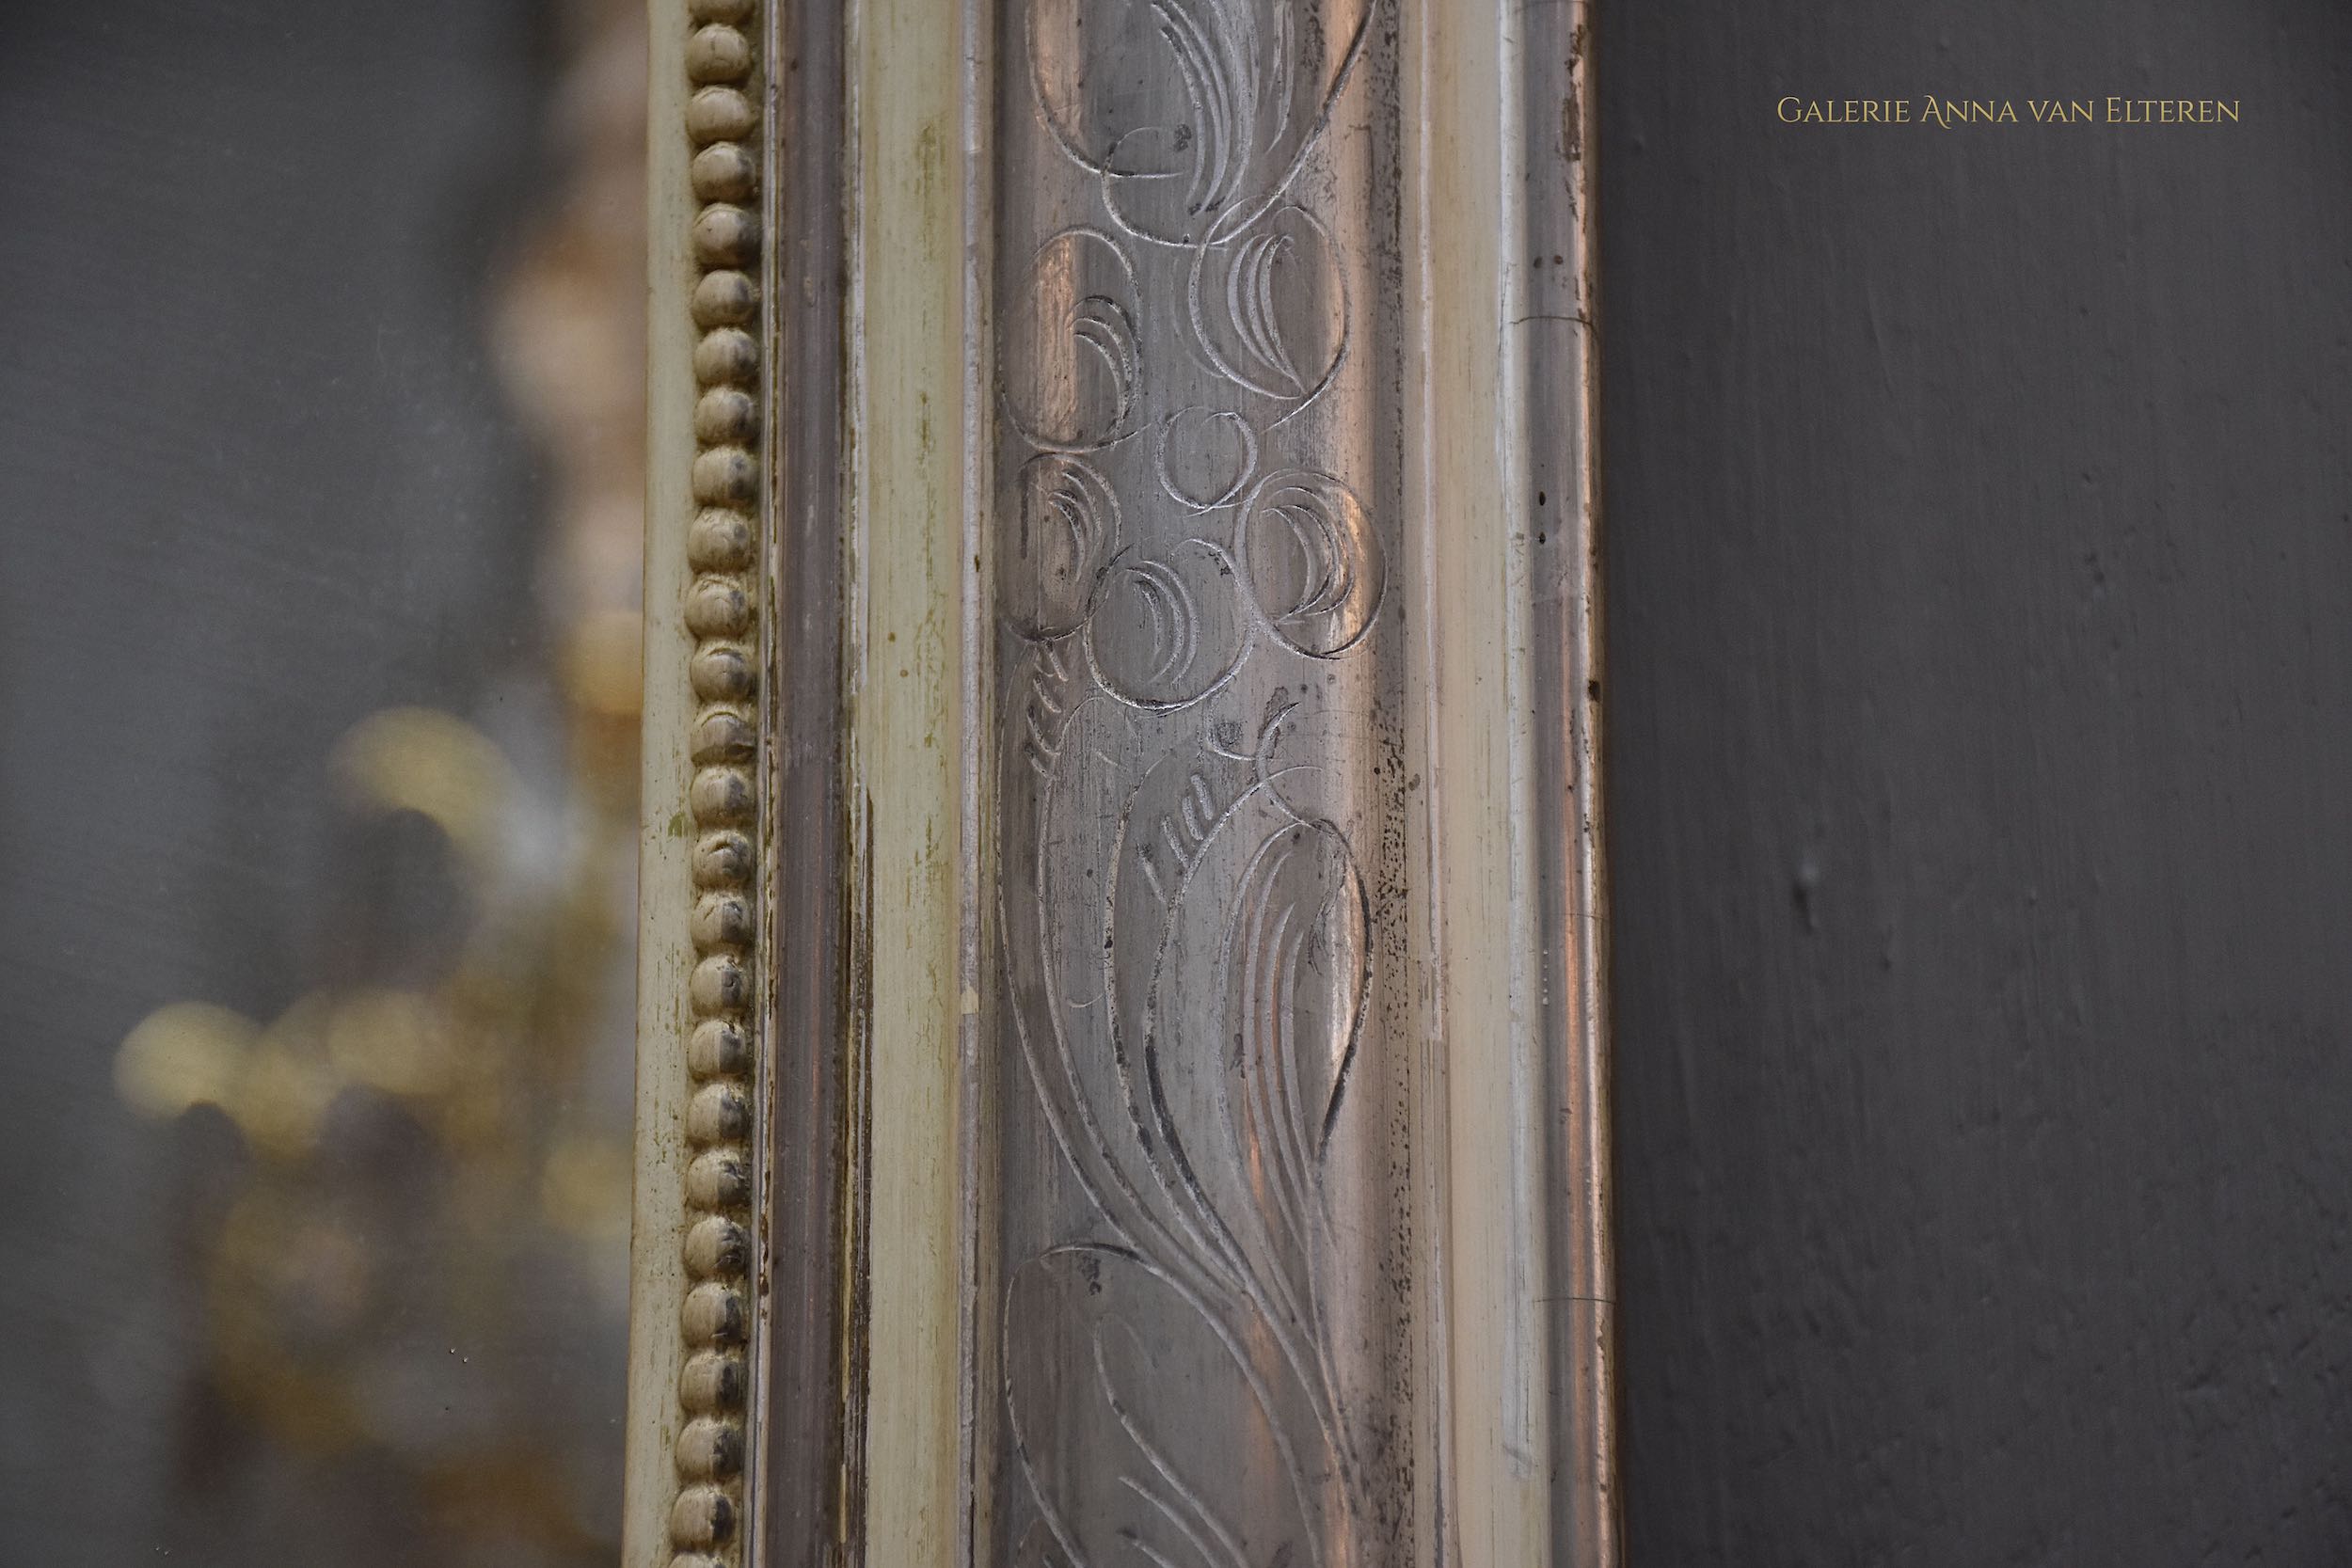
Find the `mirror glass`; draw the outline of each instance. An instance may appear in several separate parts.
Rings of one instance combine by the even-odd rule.
[[[642,482],[644,15],[635,0],[429,0],[325,9],[297,0],[126,0],[102,7],[6,7],[0,25],[0,1560],[602,1565],[617,1557],[624,1397]]]

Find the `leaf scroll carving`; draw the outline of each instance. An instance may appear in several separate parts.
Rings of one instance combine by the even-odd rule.
[[[1070,160],[1100,180],[1103,202],[1120,228],[1140,238],[1184,245],[1228,237],[1282,190],[1315,139],[1361,48],[1374,0],[1027,0],[1025,49],[1037,110]]]
[[[1394,480],[1359,428],[1373,392],[1349,276],[1366,209],[1336,175],[1328,133],[1357,71],[1382,0],[1014,0],[1004,42],[1027,71],[1001,106],[1030,120],[999,181],[1009,191],[997,329],[995,928],[1004,966],[1005,1176],[995,1347],[1001,1378],[998,1560],[1028,1568],[1347,1568],[1394,1560],[1412,1489],[1394,1394],[1404,1228],[1394,1125],[1398,1061],[1377,1006],[1393,954],[1374,856],[1393,853],[1401,776],[1383,771],[1382,625]]]

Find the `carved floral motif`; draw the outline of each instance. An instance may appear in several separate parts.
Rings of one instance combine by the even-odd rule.
[[[1373,687],[1362,669],[1388,598],[1387,528],[1350,471],[1359,451],[1314,417],[1360,336],[1328,180],[1304,179],[1366,42],[1376,0],[1029,0],[1022,18],[1031,110],[1052,150],[1040,206],[1055,231],[1004,265],[1009,302],[998,326],[1000,490],[994,544],[1000,630],[999,921],[1009,988],[1006,1046],[1080,1208],[1048,1223],[1059,1232],[1002,1266],[999,1341],[1007,1441],[1026,1493],[1009,1548],[1020,1568],[1327,1568],[1379,1560],[1369,1534],[1376,1433],[1351,1391],[1367,1334],[1335,1271],[1367,1252],[1358,1218],[1341,1214],[1329,1167],[1336,1147],[1384,1139],[1351,1085],[1371,1038],[1379,916],[1359,843],[1376,815],[1337,752],[1361,738]]]

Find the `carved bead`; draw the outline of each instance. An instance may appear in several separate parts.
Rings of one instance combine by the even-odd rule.
[[[691,471],[691,489],[696,499],[705,503],[748,505],[757,495],[759,471],[752,453],[740,447],[726,446],[700,452],[694,461]]]
[[[690,79],[698,83],[724,83],[740,81],[750,71],[753,57],[749,41],[740,30],[720,23],[702,26],[690,38],[686,52],[686,66]]]
[[[713,87],[695,92],[689,102],[685,122],[691,136],[699,143],[739,139],[748,135],[758,124],[757,107],[748,96],[734,88]]]
[[[758,405],[750,393],[737,387],[722,386],[705,392],[695,406],[695,434],[701,441],[711,444],[729,443],[747,447],[758,437]]]
[[[749,504],[757,494],[759,471],[754,456],[742,447],[727,446],[706,451],[696,455],[691,471],[692,492],[698,502]]]
[[[690,1164],[684,1183],[689,1203],[701,1208],[714,1210],[745,1207],[751,1200],[751,1184],[748,1165],[739,1154],[728,1149],[714,1149],[699,1156]]]
[[[730,1539],[735,1528],[735,1506],[730,1497],[714,1485],[693,1485],[681,1490],[671,1513],[671,1539],[679,1545],[701,1547],[714,1546]]]
[[[729,571],[744,569],[752,563],[755,553],[755,530],[752,518],[740,513],[715,508],[699,513],[689,531],[689,560],[693,566],[704,571]]]
[[[749,629],[751,618],[748,595],[739,584],[722,578],[701,578],[691,587],[683,614],[688,630],[699,637],[726,637],[739,635]]]
[[[697,1014],[706,1017],[739,1012],[749,1005],[751,986],[748,971],[739,959],[726,956],[714,956],[698,962],[690,979],[689,994]]]
[[[703,1149],[725,1143],[739,1143],[751,1133],[751,1099],[728,1078],[702,1085],[687,1102],[687,1142]]]
[[[688,13],[699,25],[686,42],[686,73],[702,87],[689,101],[685,125],[699,149],[690,166],[690,185],[706,205],[691,224],[692,252],[708,272],[692,290],[690,312],[704,334],[695,346],[692,371],[707,391],[696,405],[691,493],[704,507],[689,528],[689,561],[699,573],[742,572],[755,561],[760,410],[749,391],[760,375],[758,341],[743,328],[758,319],[758,291],[746,271],[762,245],[758,217],[742,204],[758,190],[758,164],[741,142],[759,123],[755,100],[733,86],[754,73],[754,43],[739,26],[754,17],[756,0],[688,0]],[[702,1151],[689,1166],[685,1185],[689,1205],[707,1211],[749,1205],[753,1188],[748,1161],[733,1146],[751,1134],[755,1113],[745,1089],[715,1077],[747,1077],[753,1065],[749,1033],[727,1017],[749,1006],[752,974],[735,954],[752,942],[754,847],[742,833],[707,833],[696,847],[692,872],[701,889],[690,932],[704,958],[691,974],[687,995],[701,1021],[688,1039],[688,1069],[702,1084],[686,1106],[685,1134]],[[738,1531],[738,1504],[721,1485],[742,1468],[744,1443],[739,1427],[710,1414],[741,1406],[745,1374],[740,1359],[701,1349],[681,1370],[679,1400],[693,1418],[676,1435],[673,1458],[684,1482],[671,1509],[672,1568],[722,1568],[712,1550],[729,1543]],[[712,1277],[739,1275],[750,1266],[752,1243],[743,1225],[708,1212],[686,1232],[681,1261],[699,1283],[682,1304],[681,1328],[688,1346],[739,1345],[747,1337],[749,1310],[743,1296]],[[756,753],[756,732],[746,715],[720,706],[699,716],[691,748],[699,769],[689,787],[690,811],[702,827],[750,822],[756,809],[756,785],[744,767]],[[684,620],[699,639],[738,638],[752,629],[752,603],[746,584],[706,576],[688,593]],[[756,677],[747,652],[736,642],[705,642],[689,660],[690,684],[706,703],[739,700],[752,693]]]
[[[697,845],[692,856],[692,874],[696,886],[704,889],[745,887],[752,879],[754,865],[752,846],[744,835],[735,832],[721,832],[706,836]]]
[[[739,201],[749,197],[756,187],[756,166],[740,143],[728,141],[709,144],[692,159],[690,172],[693,192],[705,200]]]
[[[690,1275],[699,1278],[740,1275],[748,1266],[750,1252],[749,1236],[740,1226],[722,1216],[710,1216],[697,1222],[689,1231],[682,1251],[682,1259]]]
[[[750,1133],[753,1117],[748,1096],[732,1083],[724,1080],[703,1085],[689,1101],[685,1126],[690,1141],[699,1148],[739,1141]]]
[[[758,296],[756,286],[747,274],[732,269],[708,272],[698,281],[691,297],[691,313],[697,325],[706,327],[745,325],[756,314]]]
[[[755,811],[755,792],[749,776],[739,768],[720,767],[701,769],[689,787],[689,806],[696,821],[705,826],[739,826],[750,822]]]
[[[705,265],[734,268],[743,266],[758,254],[759,239],[756,219],[749,211],[738,206],[723,203],[706,206],[694,220],[691,230],[696,256]]]
[[[682,1307],[682,1330],[688,1342],[698,1345],[734,1345],[741,1342],[746,1333],[746,1311],[741,1296],[734,1290],[719,1283],[704,1283],[690,1290]]]
[[[692,918],[692,936],[698,949],[704,951],[748,946],[753,934],[754,919],[748,901],[737,895],[707,895],[698,901]]]
[[[698,1024],[690,1037],[687,1053],[689,1072],[699,1080],[745,1076],[751,1069],[751,1053],[748,1033],[739,1024],[724,1020],[710,1020]]]
[[[755,685],[752,663],[739,646],[718,642],[699,648],[690,660],[690,682],[696,694],[707,702],[739,701],[750,696]]]
[[[748,385],[756,380],[758,370],[758,354],[755,341],[744,330],[730,327],[716,329],[706,334],[696,346],[694,359],[696,377],[705,385],[724,384]]]
[[[682,1406],[691,1413],[707,1413],[740,1408],[745,1389],[745,1367],[739,1358],[714,1352],[703,1352],[690,1356],[680,1373],[679,1398]]]
[[[742,715],[728,709],[714,709],[706,713],[696,726],[691,756],[697,764],[739,763],[751,761],[756,752],[756,737],[753,726]]]
[[[743,1455],[743,1439],[739,1429],[731,1422],[704,1418],[690,1421],[676,1439],[675,1461],[680,1475],[690,1480],[707,1481],[729,1479],[740,1471]]]

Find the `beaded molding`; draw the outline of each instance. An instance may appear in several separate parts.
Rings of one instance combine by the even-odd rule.
[[[760,254],[759,168],[754,135],[760,121],[755,0],[688,0],[686,133],[693,148],[689,179],[697,204],[690,233],[697,272],[689,307],[699,334],[692,356],[697,396],[691,492],[698,510],[687,535],[692,578],[683,618],[694,641],[688,672],[695,698],[689,810],[700,835],[691,862],[695,896],[690,935],[697,958],[688,987],[694,1022],[685,1055],[694,1085],[683,1129],[693,1154],[685,1177],[687,1290],[680,1321],[686,1354],[677,1392],[683,1418],[673,1449],[678,1486],[668,1521],[675,1568],[732,1568],[740,1559],[753,1248],[755,912],[758,869],[757,576],[760,512],[760,286],[751,272]]]

